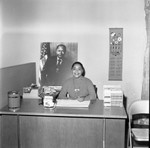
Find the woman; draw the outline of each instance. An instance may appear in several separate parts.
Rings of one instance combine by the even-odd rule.
[[[74,77],[72,77],[65,81],[62,87],[62,89],[58,97],[60,99],[76,99],[81,102],[84,101],[88,100],[92,100],[96,99],[96,95],[95,90],[93,84],[91,80],[83,76],[85,76],[85,70],[83,66],[80,62],[77,62],[73,63],[73,64],[71,68],[73,76]]]

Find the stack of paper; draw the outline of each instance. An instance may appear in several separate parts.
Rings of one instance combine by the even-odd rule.
[[[123,92],[120,85],[104,85],[103,88],[103,94],[104,106],[118,106],[122,107],[123,105]]]
[[[115,90],[111,92],[111,106],[118,106],[122,107],[123,105],[123,94],[122,90],[119,90],[115,91]]]
[[[77,100],[72,100],[66,99],[68,100],[62,99],[58,99],[57,102],[56,107],[67,107],[80,108],[88,108],[90,103],[90,101],[86,101],[80,102]]]

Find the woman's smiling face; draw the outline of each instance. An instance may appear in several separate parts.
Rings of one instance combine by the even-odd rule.
[[[82,75],[83,71],[83,70],[80,64],[75,64],[72,69],[73,76],[76,78],[78,78]]]

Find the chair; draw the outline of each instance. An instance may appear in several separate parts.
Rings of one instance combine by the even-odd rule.
[[[142,146],[147,146],[147,145],[149,142],[149,100],[137,100],[133,102],[132,102],[130,106],[129,107],[128,113],[129,121],[129,134],[130,148],[132,148],[135,144],[136,146],[142,144]]]

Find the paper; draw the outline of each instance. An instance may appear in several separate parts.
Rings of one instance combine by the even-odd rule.
[[[40,99],[40,97],[38,95],[38,89],[32,89],[30,93],[23,93],[23,99],[30,99],[28,98],[33,99]]]
[[[70,100],[66,99],[68,100],[62,99],[61,99],[57,100],[56,108],[57,107],[70,107],[81,108],[85,108],[89,107],[90,101],[86,101],[80,102],[77,100]]]

